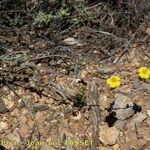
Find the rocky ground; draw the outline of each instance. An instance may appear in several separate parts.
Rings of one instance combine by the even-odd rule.
[[[134,0],[126,1],[93,1],[89,0],[77,1],[79,0],[69,1],[56,0],[50,1],[19,1],[3,0],[0,4],[0,110],[0,150],[150,150],[150,79],[141,79],[138,74],[138,69],[142,66],[150,67],[150,50],[149,1],[147,0],[134,2]],[[120,76],[121,80],[121,84],[119,87],[112,89],[108,86],[106,81],[112,75]]]
[[[65,46],[57,47],[57,51],[62,50],[59,52],[65,51],[68,55],[61,55],[61,53],[53,54],[53,56],[47,51],[41,52],[37,56],[37,51],[31,54],[31,49],[27,48],[26,50],[14,51],[10,49],[6,48],[5,58],[1,55],[2,62],[0,68],[1,77],[0,100],[0,137],[1,149],[8,149],[15,150],[19,149],[52,150],[97,150],[150,150],[150,80],[140,80],[137,72],[138,68],[144,65],[149,67],[149,49],[144,45],[138,45],[138,43],[132,43],[128,49],[129,54],[125,53],[122,57],[119,52],[113,61],[111,58],[103,61],[96,61],[92,57],[90,61],[85,61],[77,50],[81,50],[84,45],[81,41],[77,41],[73,38],[68,38],[64,40]],[[121,86],[115,89],[110,89],[106,83],[106,79],[112,74],[121,76]],[[36,45],[39,49],[49,43],[44,42],[28,46],[35,49]],[[3,41],[9,41],[8,35],[3,36]],[[11,39],[12,44],[18,38],[14,35]],[[73,46],[76,51],[69,48]],[[56,59],[48,59],[52,57],[56,57]],[[146,31],[147,35],[150,32]]]

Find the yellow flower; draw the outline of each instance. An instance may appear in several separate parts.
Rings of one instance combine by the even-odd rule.
[[[111,75],[113,76],[109,76],[111,77],[107,79],[107,83],[111,88],[115,88],[120,86],[121,82],[120,84],[120,80],[121,80],[119,76],[117,76]]]
[[[147,79],[150,77],[150,69],[144,66],[145,67],[140,67],[138,71],[139,75],[140,78]]]

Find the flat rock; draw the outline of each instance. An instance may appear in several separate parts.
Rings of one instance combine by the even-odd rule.
[[[149,150],[150,146],[150,141],[147,141],[145,145],[143,146],[143,150]]]
[[[147,117],[147,115],[143,113],[138,113],[136,114],[127,122],[126,127],[128,129],[134,129],[136,124],[136,126],[137,126],[141,124]]]
[[[146,83],[143,83],[143,89],[150,91],[150,84]]]
[[[103,74],[114,73],[115,72],[117,68],[113,66],[100,66],[100,69],[99,67],[98,72]]]
[[[127,105],[131,105],[134,103],[130,102],[131,100],[129,97],[122,94],[119,94],[116,98],[114,102],[113,109],[127,108],[126,107]]]
[[[123,131],[125,126],[127,122],[127,120],[117,120],[114,125],[114,127],[115,127],[120,130]]]
[[[146,83],[145,83],[141,81],[135,80],[137,81],[134,81],[133,85],[135,89],[140,90],[146,90],[150,91],[150,84]]]
[[[103,143],[101,144],[108,145],[112,145],[116,144],[119,134],[120,131],[116,128],[114,127],[110,127],[110,128],[106,126],[101,126],[100,129],[99,136],[99,140]]]
[[[144,149],[143,148],[143,147],[146,141],[139,137],[138,139],[138,136],[135,130],[132,131],[130,130],[126,132],[124,132],[125,136],[125,139],[127,146],[128,144],[128,148],[126,149],[133,150],[146,150]]]
[[[129,108],[123,109],[121,109],[115,110],[116,116],[117,119],[122,120],[128,119],[130,117],[134,115],[134,111],[132,107]]]

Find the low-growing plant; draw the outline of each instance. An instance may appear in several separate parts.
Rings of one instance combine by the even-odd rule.
[[[85,87],[82,87],[78,94],[76,94],[76,96],[74,98],[74,106],[79,108],[83,108],[81,107],[86,106],[86,102],[85,101],[86,97],[85,93],[86,91]]]
[[[40,12],[36,15],[35,15],[33,20],[34,20],[33,24],[36,25],[42,26],[43,25],[47,25],[56,17],[50,13],[48,14],[42,13],[44,12]]]

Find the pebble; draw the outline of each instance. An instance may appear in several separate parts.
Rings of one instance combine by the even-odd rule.
[[[44,111],[40,112],[40,111],[36,113],[35,116],[35,120],[39,122],[43,122],[45,120],[46,116],[44,113]]]
[[[10,113],[12,117],[13,116],[19,116],[20,115],[19,110],[20,109],[16,108]]]
[[[25,125],[24,125],[20,127],[19,132],[21,137],[25,138],[29,138],[31,134],[31,132],[29,126]]]
[[[31,129],[32,127],[33,129],[34,123],[34,121],[30,119],[29,119],[27,123]]]
[[[69,37],[65,39],[64,38],[63,42],[68,45],[73,45],[82,46],[81,42],[80,44],[79,41],[71,37]]]
[[[129,85],[125,85],[121,87],[117,90],[121,93],[128,94],[130,94],[132,89],[131,89]]]
[[[5,122],[1,121],[0,124],[0,131],[5,130],[8,128],[8,124]]]
[[[147,33],[150,37],[150,27],[148,27],[145,32],[146,32],[146,35]]]
[[[19,119],[21,124],[25,124],[26,123],[28,119],[24,116],[20,116]]]
[[[13,133],[9,133],[7,136],[7,138],[11,141],[13,141],[17,143],[20,143],[21,141],[20,135],[15,131]]]
[[[113,147],[114,150],[119,150],[120,149],[118,144],[115,144]]]
[[[8,119],[5,115],[3,118],[2,116],[2,121],[6,121]]]
[[[98,69],[98,73],[99,72],[103,74],[108,74],[109,73],[110,74],[115,72],[117,68],[112,66],[102,66]]]
[[[99,139],[102,143],[104,145],[112,145],[116,144],[119,134],[120,131],[116,128],[114,127],[110,127],[110,128],[106,126],[101,126],[100,129],[99,135]]]
[[[106,95],[101,95],[100,99],[99,99],[101,104],[100,107],[100,108],[103,112],[106,108],[107,110],[108,104],[108,99]]]
[[[3,100],[7,109],[11,109],[14,105],[14,101],[10,100],[6,98]]]
[[[147,110],[147,113],[150,118],[150,110]]]
[[[144,83],[143,84],[143,89],[150,91],[150,84]]]
[[[84,70],[82,70],[80,74],[81,79],[82,78],[86,78],[88,74],[88,71]]]
[[[77,112],[73,112],[71,116],[72,119],[75,120],[80,120],[82,116],[80,112],[79,111]]]

